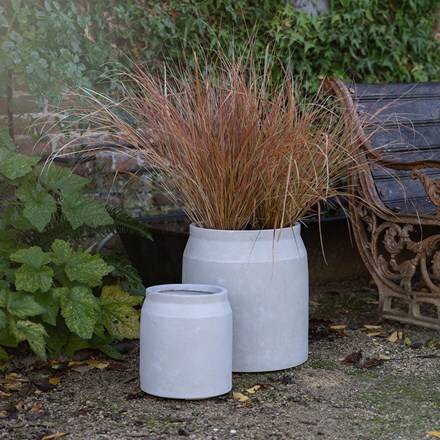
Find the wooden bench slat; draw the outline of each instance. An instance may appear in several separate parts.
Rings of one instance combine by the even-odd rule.
[[[435,215],[436,211],[435,205],[430,201],[428,197],[423,198],[416,198],[395,200],[388,202],[386,206],[390,210],[400,214],[411,215]]]
[[[399,181],[414,180],[411,176],[412,171],[408,170],[396,170],[376,165],[371,168],[371,173],[375,181],[392,181],[401,180]],[[436,168],[429,168],[425,169],[421,169],[420,171],[427,176],[432,180],[440,177],[440,170]]]
[[[380,123],[385,124],[406,124],[422,122],[433,122],[440,123],[440,96],[438,97],[431,97],[422,99],[410,97],[401,99],[385,99],[380,101],[358,102],[356,106],[357,112],[360,118],[367,123],[371,123],[376,124]]]
[[[412,179],[412,171],[387,169],[383,167],[372,170],[372,174],[377,192],[382,202],[387,208],[400,213],[407,214],[415,214],[434,215],[436,212],[436,207],[430,200],[422,183],[419,179]],[[420,170],[432,181],[440,178],[440,169],[430,169]]]
[[[439,159],[438,152],[440,145],[440,124],[436,125],[426,125],[402,126],[383,129],[373,129],[365,130],[372,148],[377,150],[385,157],[389,157],[396,161],[408,162],[412,160],[418,160]],[[369,131],[374,133],[369,135]]]
[[[378,84],[345,84],[354,101],[359,100],[379,100],[385,97],[388,99],[394,99],[411,96],[414,97],[425,97],[440,96],[440,82],[434,82],[430,83],[422,83]]]

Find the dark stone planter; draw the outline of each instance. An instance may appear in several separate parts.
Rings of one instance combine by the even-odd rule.
[[[170,283],[180,283],[183,252],[189,236],[188,231],[189,222],[183,213],[172,214],[147,217],[140,219],[149,226],[153,241],[126,234],[120,234],[121,240],[133,266],[137,268],[140,273],[145,286]],[[322,240],[325,257],[323,255],[318,221],[314,220],[305,222],[302,226],[302,236],[308,252],[309,276],[311,285],[369,275],[358,252],[353,238],[353,243],[350,237],[348,223],[345,217],[321,219],[321,226]]]

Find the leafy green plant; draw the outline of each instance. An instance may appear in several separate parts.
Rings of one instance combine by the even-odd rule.
[[[45,99],[52,101],[59,100],[64,86],[90,87],[106,74],[108,69],[104,64],[111,60],[115,61],[115,51],[108,38],[109,28],[99,18],[100,10],[92,19],[93,8],[87,7],[86,2],[61,2],[53,0],[5,0],[0,7],[0,58],[2,62],[0,66],[0,77],[7,78],[6,72],[11,72],[13,80],[19,84],[25,84],[33,95],[41,102]]]
[[[112,266],[99,255],[69,242],[60,234],[56,239],[35,245],[35,237],[41,237],[47,231],[53,231],[54,225],[62,220],[69,225],[72,231],[79,230],[85,226],[92,230],[102,227],[116,227],[113,218],[102,204],[82,193],[88,179],[72,174],[70,170],[53,164],[40,164],[40,158],[18,154],[10,141],[0,146],[0,187],[1,191],[0,226],[0,358],[8,357],[4,347],[14,347],[24,340],[41,359],[63,352],[70,355],[77,349],[89,347],[98,348],[112,356],[119,356],[109,343],[115,340],[139,337],[139,313],[134,307],[142,302],[142,297],[133,295],[122,289],[120,281],[127,278],[124,273],[130,273],[129,285],[137,284],[138,279],[121,265]],[[124,222],[128,228],[127,218],[123,216]]]
[[[67,84],[73,87],[94,87],[105,77],[107,90],[118,88],[118,81],[111,73],[118,62],[128,63],[127,52],[137,61],[142,60],[150,67],[161,65],[161,61],[192,60],[194,49],[201,47],[208,50],[221,44],[225,51],[243,52],[249,41],[249,36],[253,35],[256,60],[265,60],[267,44],[273,47],[273,56],[277,57],[295,74],[299,73],[309,80],[308,88],[316,87],[319,76],[334,75],[350,80],[379,82],[414,81],[430,81],[439,79],[440,52],[439,43],[434,37],[434,28],[437,19],[438,0],[332,0],[329,12],[316,17],[295,9],[294,2],[285,0],[235,0],[195,2],[191,0],[148,1],[124,0],[110,0],[104,2],[41,0],[5,0],[0,7],[0,78],[7,78],[6,72],[11,71],[14,80],[29,87],[32,93],[41,98],[60,98],[60,84]]]

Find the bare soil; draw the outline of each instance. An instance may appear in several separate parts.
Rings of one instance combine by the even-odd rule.
[[[312,293],[310,331],[310,357],[304,365],[284,371],[256,374],[233,374],[233,392],[217,398],[194,401],[160,399],[143,393],[139,388],[138,371],[138,351],[136,345],[121,363],[102,358],[93,353],[82,354],[86,362],[92,356],[101,361],[73,367],[67,364],[39,363],[19,353],[14,361],[2,374],[4,378],[0,390],[0,439],[40,439],[47,438],[90,439],[237,439],[402,439],[415,440],[435,437],[440,432],[440,343],[439,331],[389,321],[379,323],[376,311],[377,292],[366,279],[318,286]],[[240,393],[249,399],[241,403],[232,393]]]

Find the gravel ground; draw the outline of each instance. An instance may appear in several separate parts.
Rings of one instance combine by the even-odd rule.
[[[278,372],[255,374],[233,374],[233,392],[217,398],[194,401],[169,400],[152,397],[140,391],[138,376],[138,352],[135,346],[122,363],[106,359],[90,362],[90,353],[83,356],[86,363],[76,365],[35,363],[23,354],[18,356],[14,366],[3,372],[0,396],[0,439],[46,439],[57,438],[80,439],[227,439],[403,439],[414,440],[440,437],[440,343],[440,332],[390,321],[379,323],[375,312],[377,297],[375,289],[365,279],[319,286],[312,291],[309,360],[300,367]],[[232,393],[239,393],[248,398],[241,403]]]

